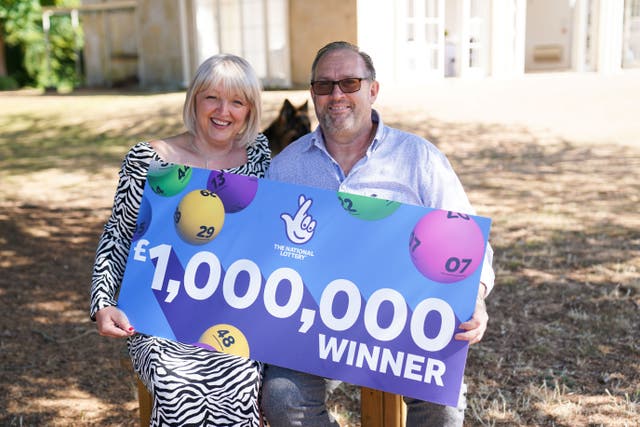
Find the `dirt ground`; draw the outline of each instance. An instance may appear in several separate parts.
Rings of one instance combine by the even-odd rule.
[[[584,141],[540,123],[502,122],[494,117],[467,117],[460,120],[412,105],[410,110],[398,108],[399,103],[387,98],[379,107],[387,123],[425,136],[449,156],[479,214],[493,218],[491,238],[495,251],[496,289],[487,301],[491,324],[484,340],[470,350],[467,371],[469,399],[467,426],[640,426],[640,213],[640,146],[617,139]],[[99,337],[87,315],[92,262],[97,240],[110,208],[120,158],[136,140],[169,134],[180,129],[179,112],[183,96],[177,94],[82,94],[55,96],[21,92],[0,94],[0,426],[124,426],[137,424],[136,390],[130,372],[122,366],[124,342]],[[359,425],[357,388],[344,386],[332,400],[331,406],[343,419],[343,425]],[[298,103],[307,95],[303,92],[272,92],[265,95],[265,121],[274,116],[285,95]]]

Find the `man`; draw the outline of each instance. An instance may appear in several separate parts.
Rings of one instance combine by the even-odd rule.
[[[371,58],[356,46],[345,42],[333,42],[319,50],[312,65],[311,94],[319,124],[317,130],[300,138],[275,157],[267,174],[269,178],[280,181],[353,193],[411,204],[472,214],[473,210],[459,180],[445,156],[434,146],[423,138],[385,126],[379,115],[372,107],[379,90],[379,84],[375,79],[375,71]],[[324,399],[334,383],[324,378],[275,366],[268,366],[265,371],[262,406],[268,421],[273,427],[294,426],[312,427],[338,425],[327,412]],[[405,398],[408,407],[407,426],[462,426],[466,404],[463,390],[458,408]],[[493,286],[494,274],[491,266],[492,250],[488,244],[475,311],[470,320],[459,325],[464,332],[456,334],[455,339],[468,341],[473,345],[481,340],[486,329],[488,319],[484,299]]]

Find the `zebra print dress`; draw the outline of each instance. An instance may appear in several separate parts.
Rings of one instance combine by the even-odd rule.
[[[263,363],[236,356],[210,351],[198,347],[137,333],[128,339],[128,349],[136,372],[154,396],[151,426],[239,426],[260,427],[259,393],[262,379]],[[94,321],[96,312],[104,307],[116,305],[118,290],[123,277],[130,245],[134,231],[150,161],[164,162],[148,142],[140,142],[131,148],[125,157],[119,175],[119,181],[110,218],[106,223],[97,248],[92,280],[90,315]],[[270,154],[267,138],[260,134],[254,143],[247,148],[247,164],[224,171],[251,176],[263,177],[270,163]]]

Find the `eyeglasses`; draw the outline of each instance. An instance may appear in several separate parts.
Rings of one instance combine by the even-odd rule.
[[[314,81],[311,82],[311,86],[314,94],[319,95],[328,95],[332,93],[335,85],[338,85],[340,89],[343,93],[353,93],[359,91],[361,87],[361,80],[366,80],[369,78],[357,78],[353,77],[351,78],[347,78],[336,81],[328,81],[324,80]]]

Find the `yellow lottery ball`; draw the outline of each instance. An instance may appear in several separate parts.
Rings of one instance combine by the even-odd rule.
[[[219,197],[214,193],[204,189],[189,192],[182,199],[176,209],[174,216],[174,220],[177,232],[182,239],[187,242],[195,245],[199,245],[207,243],[213,240],[220,232],[224,224],[225,212],[223,204]]]
[[[238,328],[228,324],[218,324],[207,329],[200,337],[199,342],[210,346],[223,353],[231,354],[248,358],[250,355],[249,345],[245,336]]]

